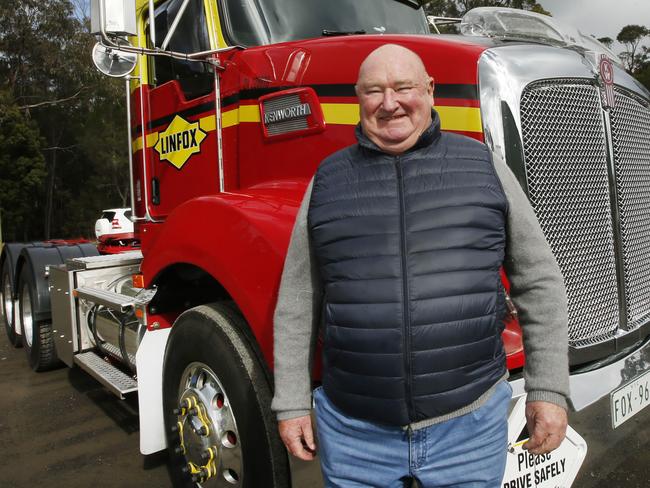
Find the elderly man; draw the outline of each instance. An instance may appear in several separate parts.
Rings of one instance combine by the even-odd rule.
[[[398,487],[416,478],[421,486],[498,487],[505,469],[508,407],[511,396],[501,335],[505,308],[499,268],[505,265],[523,329],[526,358],[527,415],[530,438],[526,447],[533,453],[547,453],[558,446],[565,435],[568,379],[566,295],[561,274],[528,202],[512,173],[501,161],[493,162],[487,146],[469,138],[442,132],[433,104],[433,82],[417,54],[398,45],[385,45],[372,52],[361,65],[356,89],[362,119],[356,131],[358,143],[328,157],[320,166],[308,188],[297,217],[284,268],[275,315],[275,395],[272,408],[277,412],[281,437],[292,455],[311,460],[317,451],[310,416],[311,399],[309,365],[319,324],[323,327],[323,386],[314,392],[320,458],[326,487]]]

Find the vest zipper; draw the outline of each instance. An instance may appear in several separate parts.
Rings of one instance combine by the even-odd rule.
[[[410,327],[410,305],[408,285],[407,249],[406,234],[406,214],[404,194],[404,189],[401,159],[398,155],[395,164],[396,168],[400,209],[400,231],[401,253],[402,280],[403,290],[403,321],[402,325],[403,337],[403,358],[406,377],[405,386],[406,401],[409,418],[409,423],[413,420],[413,408],[411,394],[411,363],[409,359],[411,354]]]

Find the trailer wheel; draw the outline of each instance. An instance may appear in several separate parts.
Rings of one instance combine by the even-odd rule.
[[[15,347],[20,347],[22,343],[22,338],[17,330],[18,322],[15,316],[15,302],[13,296],[13,292],[14,286],[12,276],[11,264],[9,259],[5,259],[2,266],[0,284],[0,291],[2,303],[2,312],[5,328],[9,342]]]
[[[163,390],[163,401],[171,467],[175,478],[175,486],[195,486],[198,482],[201,487],[286,488],[290,486],[288,458],[278,435],[276,421],[270,409],[272,394],[269,378],[262,360],[257,353],[243,318],[224,302],[192,308],[179,316],[172,329],[165,355]]]
[[[34,320],[33,311],[33,299],[35,292],[35,287],[27,266],[24,266],[22,270],[19,282],[18,313],[21,327],[23,334],[23,343],[27,356],[30,367],[35,371],[44,371],[54,368],[58,363],[58,358],[56,354],[51,322],[38,322]]]

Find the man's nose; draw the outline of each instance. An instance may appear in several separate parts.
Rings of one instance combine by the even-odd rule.
[[[394,90],[388,87],[383,94],[382,106],[383,110],[390,112],[394,111],[398,106],[396,94]]]

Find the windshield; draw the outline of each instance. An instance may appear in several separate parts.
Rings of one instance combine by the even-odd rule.
[[[269,44],[273,43],[347,33],[381,34],[385,33],[430,34],[422,7],[417,9],[396,0],[222,0],[222,4],[225,8],[225,26],[232,43],[248,46]]]

